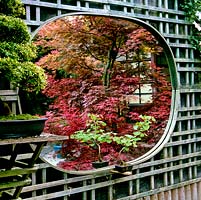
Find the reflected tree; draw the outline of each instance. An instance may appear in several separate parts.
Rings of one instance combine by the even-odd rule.
[[[152,116],[157,120],[150,127],[142,141],[148,144],[157,142],[163,133],[169,116],[171,100],[171,86],[166,61],[162,62],[163,54],[163,50],[153,35],[144,28],[132,22],[125,20],[108,17],[92,16],[67,16],[54,21],[44,26],[38,33],[34,40],[38,48],[39,56],[37,64],[45,68],[49,76],[48,85],[43,92],[54,101],[50,106],[49,119],[49,123],[47,123],[46,130],[56,134],[61,134],[70,135],[79,130],[86,129],[87,114],[90,113],[98,114],[107,125],[104,130],[114,132],[121,136],[125,134],[131,134],[133,131],[133,123],[140,120],[140,115],[148,115]],[[134,153],[138,156],[150,149],[136,149]]]

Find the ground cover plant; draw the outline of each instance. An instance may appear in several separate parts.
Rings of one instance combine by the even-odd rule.
[[[134,23],[125,20],[108,17],[88,16],[68,16],[51,22],[39,31],[34,40],[38,48],[38,56],[37,64],[45,69],[48,75],[48,82],[46,87],[44,93],[51,101],[47,114],[48,120],[46,127],[46,131],[56,134],[63,135],[67,135],[71,138],[64,142],[62,152],[66,160],[58,165],[68,170],[83,170],[92,169],[91,163],[99,158],[98,153],[100,151],[103,160],[107,160],[112,164],[119,162],[119,152],[122,148],[127,151],[122,152],[121,156],[121,160],[128,161],[136,158],[142,155],[155,145],[162,136],[167,123],[170,112],[171,98],[171,85],[168,71],[168,67],[163,55],[163,50],[152,34],[142,27]],[[149,118],[147,128],[140,132],[140,139],[133,143],[132,147],[126,148],[123,142],[123,138],[129,141],[129,137],[137,136],[140,131],[134,129],[141,121],[145,126],[147,118]],[[97,116],[103,123],[100,129],[93,130],[89,128],[93,124],[88,124],[89,120],[89,116]],[[109,136],[116,140],[105,139],[96,145],[88,141],[94,136],[91,132],[96,133],[99,137],[102,133],[102,140],[105,133]],[[80,137],[86,133],[90,134],[84,139]],[[120,137],[122,142],[117,142]]]

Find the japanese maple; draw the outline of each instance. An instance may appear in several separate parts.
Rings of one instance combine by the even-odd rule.
[[[89,16],[80,16],[68,17],[68,16],[49,23],[39,31],[34,43],[38,46],[40,54],[37,64],[43,67],[48,72],[48,83],[46,89],[42,92],[54,101],[50,106],[49,119],[46,128],[47,131],[57,134],[67,135],[71,135],[80,130],[86,129],[86,117],[88,113],[101,115],[103,120],[108,125],[105,129],[109,132],[114,132],[121,136],[133,133],[133,123],[141,120],[139,116],[144,115],[155,117],[156,122],[151,125],[142,141],[148,143],[156,143],[162,135],[168,119],[170,111],[171,99],[171,86],[168,75],[165,71],[163,67],[159,67],[154,60],[149,61],[150,57],[160,56],[162,49],[152,34],[142,27],[132,22],[124,20],[107,17]],[[134,96],[135,91],[140,90],[140,85],[149,82],[153,91],[151,101],[143,104],[138,104],[131,107],[127,98],[130,94]],[[84,168],[90,168],[89,161],[82,153],[82,149],[77,142],[78,147],[76,151],[83,155],[76,158],[76,162],[86,161]],[[119,147],[112,144],[110,154],[114,158]],[[90,147],[91,154],[94,149]],[[134,151],[139,153],[138,148]]]

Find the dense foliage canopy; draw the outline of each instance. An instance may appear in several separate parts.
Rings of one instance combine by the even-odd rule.
[[[46,77],[43,69],[34,64],[33,62],[36,57],[36,50],[35,46],[31,43],[28,28],[24,21],[18,17],[23,15],[25,13],[21,1],[17,0],[0,0],[0,77],[5,78],[15,86],[19,87],[24,90],[30,92],[38,92],[45,88],[46,81]]]
[[[21,1],[22,0],[0,0],[0,14],[3,14],[9,16],[19,17],[23,17],[25,14],[25,10],[23,5]]]

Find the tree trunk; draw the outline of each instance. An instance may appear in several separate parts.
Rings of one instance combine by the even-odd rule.
[[[104,69],[103,76],[103,84],[105,88],[105,91],[107,91],[107,90],[110,86],[110,80],[113,66],[117,56],[117,51],[114,50],[115,44],[115,43],[114,41],[108,53],[108,58],[107,63]]]

